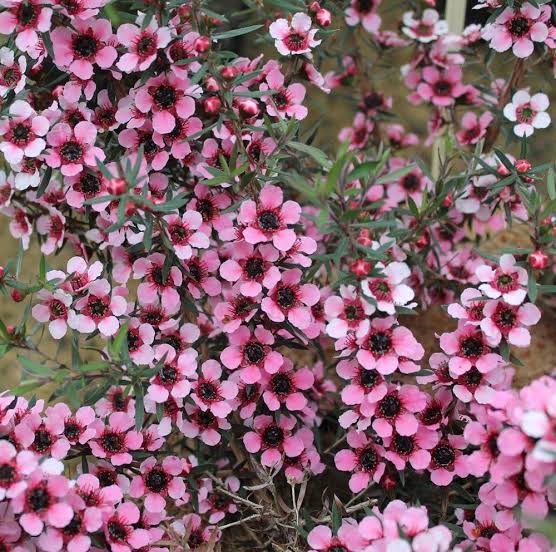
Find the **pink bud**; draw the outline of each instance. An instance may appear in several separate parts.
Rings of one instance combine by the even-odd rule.
[[[524,159],[520,159],[515,162],[515,166],[518,172],[522,173],[526,173],[530,170],[532,165],[531,164],[528,160]]]
[[[210,39],[206,36],[200,36],[195,40],[194,45],[195,50],[199,52],[205,52],[209,49],[211,44]]]
[[[528,262],[531,267],[535,269],[542,270],[548,266],[549,262],[549,258],[547,254],[540,250],[536,250],[530,254],[528,258]]]
[[[221,101],[218,97],[214,96],[210,96],[203,100],[203,108],[206,114],[216,114],[220,110],[222,105]]]
[[[331,12],[323,8],[321,8],[316,14],[316,19],[319,25],[323,27],[326,27],[330,25],[332,20],[332,17]]]
[[[235,67],[231,66],[226,66],[220,70],[220,73],[223,79],[228,80],[233,80],[238,75],[238,71]]]
[[[128,187],[127,183],[124,179],[118,178],[114,178],[107,182],[107,189],[111,195],[121,195],[126,192]]]

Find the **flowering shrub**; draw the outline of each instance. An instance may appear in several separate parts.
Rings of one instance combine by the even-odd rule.
[[[219,15],[218,1],[148,2],[0,0],[0,110],[0,207],[21,250],[0,269],[1,290],[21,305],[21,319],[0,323],[0,352],[17,351],[23,377],[18,388],[0,394],[0,550],[23,552],[271,550],[339,552],[548,552],[552,545],[542,532],[556,503],[556,380],[549,372],[520,389],[512,384],[521,350],[530,346],[535,325],[549,318],[556,280],[556,188],[553,162],[534,166],[529,144],[551,123],[548,88],[534,71],[556,68],[556,28],[548,1],[481,0],[485,21],[454,34],[433,0],[408,2],[413,10],[394,9],[379,0],[304,3],[299,0],[245,1],[241,10]],[[383,70],[406,55],[400,74],[409,102],[428,112],[428,126],[416,135],[394,120],[393,101],[383,89]],[[318,106],[326,95],[355,99],[353,124],[340,130],[338,145],[327,144],[327,112]],[[444,306],[448,321],[437,329],[437,346],[426,349],[413,332],[429,307]],[[515,225],[524,242],[493,252],[490,236]],[[22,272],[23,257],[37,244],[43,254],[34,274]],[[432,164],[421,161],[419,146],[432,146]],[[238,37],[249,45],[247,58],[236,54]]]

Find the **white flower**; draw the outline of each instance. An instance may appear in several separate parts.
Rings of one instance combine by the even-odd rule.
[[[551,119],[546,111],[549,106],[549,100],[546,94],[538,93],[531,96],[526,90],[520,90],[513,95],[512,102],[504,106],[504,115],[508,120],[519,123],[514,126],[514,133],[519,137],[528,137],[532,135],[535,129],[547,128],[551,124]]]
[[[438,12],[433,9],[425,9],[421,19],[415,19],[413,11],[406,12],[403,17],[403,26],[402,31],[408,36],[413,39],[423,43],[428,43],[436,40],[439,36],[447,34],[449,30],[447,20],[441,20]]]

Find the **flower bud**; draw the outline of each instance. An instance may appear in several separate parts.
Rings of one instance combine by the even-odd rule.
[[[238,69],[232,66],[226,66],[220,70],[220,73],[223,79],[226,80],[230,81],[236,78],[238,74]]]
[[[538,270],[542,270],[546,268],[549,263],[549,259],[548,255],[544,252],[540,250],[536,250],[529,255],[528,260],[529,265],[533,268]]]
[[[528,160],[524,159],[520,159],[515,162],[515,164],[516,170],[520,173],[524,173],[528,172],[531,168],[532,166],[530,162]]]
[[[309,11],[316,13],[321,9],[320,3],[317,1],[313,1],[309,6]]]
[[[221,89],[218,83],[215,78],[211,76],[206,79],[205,84],[205,89],[209,92],[217,92]]]
[[[330,25],[332,20],[332,17],[331,12],[323,8],[321,8],[316,14],[316,19],[319,25],[323,27],[326,27]]]
[[[24,300],[25,296],[25,294],[19,290],[17,289],[12,289],[11,294],[12,299],[16,302],[20,302]]]
[[[251,98],[242,98],[237,104],[239,108],[242,113],[249,117],[253,117],[257,115],[260,111],[258,103],[255,99]]]
[[[415,243],[418,248],[421,249],[429,245],[430,241],[430,238],[428,232],[424,232],[417,238]]]
[[[215,96],[210,96],[203,100],[203,110],[208,114],[214,114],[218,113],[221,108],[222,104],[220,99]]]
[[[107,184],[107,188],[108,192],[112,195],[121,195],[126,192],[128,187],[127,183],[124,179],[120,178],[114,178],[109,180]]]
[[[450,193],[448,193],[444,199],[443,198],[442,205],[446,208],[450,208],[453,204],[453,195]]]
[[[372,264],[370,262],[363,259],[359,259],[350,264],[350,272],[358,278],[363,278],[367,276],[370,272],[372,268]]]
[[[206,36],[201,36],[196,39],[194,43],[194,47],[197,52],[205,52],[210,48],[211,44],[210,39]]]

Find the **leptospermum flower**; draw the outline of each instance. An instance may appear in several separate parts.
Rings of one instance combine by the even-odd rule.
[[[310,370],[306,368],[295,370],[292,362],[287,358],[277,372],[271,375],[263,374],[263,384],[266,388],[263,394],[263,399],[269,410],[274,411],[279,410],[282,405],[289,411],[299,411],[304,409],[308,403],[307,398],[303,392],[311,388],[314,382],[314,377]]]
[[[42,137],[47,134],[50,124],[47,118],[37,114],[27,102],[20,100],[16,100],[9,106],[9,113],[10,117],[0,122],[0,135],[3,136],[3,140],[0,144],[0,150],[4,155],[5,159],[11,164],[16,164],[21,162],[24,156],[28,158],[34,158],[40,155],[46,146],[46,142]]]
[[[446,486],[450,484],[455,476],[466,477],[469,473],[466,457],[460,452],[467,447],[467,444],[462,436],[452,435],[448,435],[447,438],[443,439],[430,451],[431,457],[431,462],[428,468],[431,474],[431,480],[435,485],[442,486]]]
[[[190,379],[195,375],[197,367],[197,353],[194,349],[190,348],[185,351],[176,358],[176,353],[174,349],[168,345],[164,344],[157,347],[156,356],[160,359],[164,358],[164,362],[157,373],[151,378],[149,386],[147,390],[147,396],[156,403],[164,403],[170,396],[175,399],[179,400],[185,397],[190,393],[191,387]]]
[[[345,551],[352,552],[363,550],[366,543],[359,533],[357,525],[343,520],[341,525],[338,529],[337,534],[333,535],[332,530],[328,527],[324,525],[319,525],[313,528],[307,536],[307,542],[311,549],[309,552],[326,552]]]
[[[128,552],[145,547],[149,544],[150,540],[148,530],[134,527],[140,521],[140,512],[136,505],[131,502],[126,502],[119,505],[113,514],[104,521],[103,527],[106,540],[111,549],[115,552]]]
[[[524,300],[527,294],[528,273],[525,269],[517,265],[514,256],[509,254],[505,254],[500,257],[500,264],[499,268],[494,269],[487,265],[482,265],[476,269],[476,274],[480,281],[485,283],[480,284],[479,288],[482,293],[488,297],[495,299],[501,298],[507,303],[511,305],[520,305]]]
[[[246,226],[243,232],[244,239],[249,243],[255,245],[259,243],[271,241],[278,250],[284,252],[290,250],[297,238],[295,231],[287,227],[300,221],[301,208],[299,204],[290,200],[283,202],[283,190],[274,185],[265,185],[260,193],[258,201],[248,200],[242,203],[238,217],[238,222]]]
[[[162,306],[172,314],[178,311],[181,303],[179,294],[176,288],[181,286],[183,277],[181,272],[177,266],[171,266],[165,276],[164,269],[165,256],[160,253],[154,253],[146,257],[137,259],[133,265],[133,272],[134,278],[142,278],[146,276],[146,280],[141,283],[138,288],[138,297],[140,304],[154,304],[160,295]]]
[[[513,305],[509,305],[502,301],[499,300],[495,301],[490,301],[486,303],[483,310],[485,318],[481,322],[481,327],[488,340],[490,346],[498,346],[503,336],[511,345],[518,347],[529,347],[531,340],[531,335],[527,328],[538,323],[541,316],[540,310],[533,303],[526,303],[519,306]]]
[[[324,303],[324,310],[328,323],[326,327],[326,333],[333,338],[341,338],[346,336],[348,332],[354,331],[356,338],[361,338],[368,332],[370,325],[369,316],[375,312],[374,306],[360,297],[355,287],[343,285],[340,288],[340,296],[334,295],[328,297]]]
[[[129,492],[131,497],[138,498],[145,496],[145,507],[148,512],[158,513],[163,511],[166,505],[166,497],[176,500],[180,499],[184,495],[186,487],[182,477],[183,465],[181,459],[175,456],[166,456],[161,462],[157,462],[156,458],[150,457],[143,461],[140,466],[141,475],[135,476],[131,483]]]
[[[395,306],[406,306],[413,299],[415,295],[412,289],[407,285],[403,283],[411,274],[409,267],[405,263],[399,262],[392,262],[385,266],[381,263],[377,263],[376,268],[380,269],[386,276],[382,277],[371,278],[363,281],[361,285],[364,295],[373,299],[376,303],[376,308],[381,311],[391,315],[395,314]]]
[[[0,33],[4,35],[11,35],[15,30],[16,34],[15,43],[18,49],[29,54],[37,45],[40,42],[39,33],[45,33],[49,31],[51,26],[52,8],[47,7],[38,0],[32,0],[28,1],[20,0],[8,0],[2,4],[8,8],[0,14]]]
[[[269,374],[275,374],[284,362],[284,358],[279,352],[271,349],[275,341],[273,334],[262,326],[258,324],[253,333],[245,326],[241,326],[228,336],[229,346],[224,349],[220,355],[220,359],[226,368],[233,370],[240,368],[239,372],[241,380],[248,384],[255,383],[261,379],[263,371]]]
[[[424,349],[417,341],[409,329],[398,325],[394,327],[396,322],[393,316],[384,318],[374,318],[371,322],[369,331],[358,340],[359,349],[356,356],[361,365],[368,370],[375,369],[380,373],[386,375],[393,373],[398,368],[405,373],[418,371],[418,367],[413,363],[407,363],[408,360],[420,360],[424,354]]]
[[[111,462],[113,466],[119,466],[128,464],[132,462],[132,457],[130,451],[138,450],[141,447],[143,440],[141,433],[131,429],[135,424],[135,420],[123,412],[116,412],[111,414],[106,425],[101,420],[97,420],[90,426],[95,430],[96,436],[88,442],[94,455],[99,458],[105,458]]]
[[[430,451],[438,442],[439,438],[437,432],[426,428],[420,425],[417,432],[410,436],[400,434],[396,432],[387,440],[385,457],[393,463],[397,470],[404,470],[408,462],[415,470],[421,470],[425,469],[429,466],[431,458]]]
[[[488,128],[494,118],[494,117],[490,111],[485,112],[479,117],[473,111],[468,111],[463,116],[461,120],[461,130],[456,133],[456,138],[461,145],[470,145],[478,143],[485,135]]]
[[[167,232],[177,255],[179,259],[186,260],[192,257],[193,252],[192,247],[204,249],[209,248],[209,239],[207,235],[198,229],[202,226],[202,215],[196,211],[188,210],[180,217],[179,215],[168,215],[163,218],[167,226]]]
[[[381,0],[351,0],[350,6],[345,10],[346,23],[351,26],[356,26],[359,22],[368,33],[375,33],[379,30],[382,21],[380,16],[376,12]]]
[[[384,450],[381,446],[374,443],[367,437],[365,433],[354,430],[349,430],[347,437],[347,443],[351,448],[341,450],[335,454],[334,460],[336,468],[341,471],[352,472],[349,482],[349,488],[353,493],[357,493],[368,487],[371,481],[378,483],[384,474],[385,464],[383,460]]]
[[[38,456],[31,451],[27,450],[18,451],[13,444],[6,440],[0,441],[0,472],[8,475],[0,479],[0,501],[4,501],[7,497],[9,499],[23,492],[27,485],[26,478],[35,471],[38,465]]]
[[[26,68],[26,59],[24,55],[19,56],[16,62],[15,56],[13,51],[5,47],[0,47],[0,97],[4,97],[9,90],[13,90],[15,94],[19,94],[25,86],[26,82],[26,78],[25,74]]]
[[[415,18],[415,13],[411,11],[404,14],[402,31],[412,39],[422,43],[429,43],[434,41],[441,36],[446,34],[449,30],[447,21],[441,20],[438,12],[433,9],[425,9],[420,19]]]
[[[77,301],[74,305],[75,311],[71,309],[68,318],[68,325],[72,328],[84,333],[90,333],[97,329],[103,335],[108,337],[114,335],[119,330],[119,321],[117,317],[123,315],[127,309],[127,303],[124,297],[111,292],[110,285],[107,280],[102,279],[92,282],[88,288],[88,294]]]
[[[487,24],[483,30],[482,37],[489,42],[490,47],[499,52],[504,52],[511,48],[514,55],[519,58],[527,58],[534,52],[534,42],[543,43],[548,36],[550,20],[550,7],[546,5],[537,7],[526,1],[518,7],[506,7],[496,18],[493,23]]]
[[[160,134],[172,133],[176,126],[176,116],[186,121],[195,111],[195,100],[186,93],[189,87],[188,81],[171,74],[163,74],[148,80],[145,85],[137,90],[135,98],[135,104],[138,110],[143,113],[152,113],[152,121],[153,129]]]
[[[295,418],[284,415],[280,416],[279,421],[275,421],[273,417],[266,415],[259,415],[254,418],[253,425],[254,431],[250,431],[244,435],[243,442],[248,452],[253,453],[262,452],[260,461],[263,466],[272,467],[276,468],[281,465],[283,458],[283,454],[291,458],[298,456],[304,450],[304,445],[301,438],[291,433],[296,424]]]
[[[284,86],[285,77],[277,67],[266,75],[266,83],[261,84],[260,91],[270,90],[274,94],[262,96],[262,100],[266,103],[266,110],[269,115],[282,118],[291,117],[300,120],[304,119],[307,115],[308,109],[301,104],[305,96],[305,87],[299,83],[294,83]]]
[[[224,418],[215,416],[209,409],[202,410],[198,407],[186,403],[185,408],[186,418],[179,416],[175,424],[185,436],[191,438],[200,438],[202,442],[209,446],[215,446],[219,444],[221,440],[221,432],[230,430],[232,425]]]
[[[203,411],[209,410],[216,416],[220,418],[224,418],[233,410],[229,402],[237,396],[238,390],[236,383],[230,380],[219,381],[222,375],[222,369],[219,363],[214,360],[207,360],[201,365],[201,369],[197,379],[192,385],[191,397],[198,407]]]
[[[302,271],[298,269],[291,269],[282,273],[281,279],[269,293],[270,294],[261,301],[261,308],[273,322],[283,322],[287,319],[294,326],[302,330],[306,328],[310,325],[312,315],[309,307],[313,306],[319,301],[320,295],[319,289],[314,284],[301,284]]]
[[[462,81],[462,71],[460,67],[456,66],[451,66],[442,72],[434,66],[428,66],[423,69],[422,74],[424,81],[417,86],[417,94],[424,100],[430,102],[434,105],[440,107],[446,107],[454,104],[457,98],[463,95],[467,90]]]
[[[60,289],[53,292],[46,290],[41,290],[36,294],[41,303],[35,305],[31,311],[34,318],[39,322],[48,323],[49,332],[54,339],[61,339],[66,335],[67,329],[67,323],[69,312],[69,308],[72,303],[72,299],[70,295]]]
[[[40,535],[45,525],[60,528],[65,527],[71,520],[73,516],[73,511],[70,505],[63,501],[69,490],[68,480],[64,476],[60,475],[61,469],[57,469],[52,474],[43,470],[46,469],[42,466],[29,476],[26,489],[11,500],[11,506],[14,513],[20,514],[19,523],[26,533],[32,536]],[[52,468],[63,467],[58,461]]]
[[[488,346],[486,339],[481,330],[475,326],[460,322],[456,331],[443,333],[440,337],[440,345],[444,352],[452,356],[449,360],[449,367],[450,373],[457,377],[462,375],[468,371],[474,366],[482,373],[487,373],[493,369],[502,362],[502,357],[492,351],[492,348]]]
[[[235,246],[232,251],[233,258],[225,261],[220,267],[219,271],[221,276],[229,282],[240,282],[240,292],[247,297],[255,297],[260,294],[263,288],[271,289],[277,284],[280,279],[280,270],[274,264],[278,259],[279,255],[278,251],[270,244],[261,244],[256,249],[246,242],[245,247],[239,246]]]
[[[144,71],[155,61],[158,49],[165,48],[169,43],[171,39],[171,35],[170,30],[166,27],[159,27],[155,18],[153,17],[145,27],[139,27],[132,24],[126,23],[119,26],[117,32],[117,40],[129,50],[119,60],[116,65],[122,71],[126,73],[130,73],[134,71]]]
[[[511,102],[504,107],[504,115],[509,121],[517,123],[513,129],[515,134],[519,137],[528,137],[532,135],[535,129],[541,129],[546,128],[550,125],[551,121],[550,115],[546,111],[549,106],[549,100],[547,95],[542,93],[537,93],[532,96],[525,90],[520,90],[513,95]]]
[[[92,78],[94,71],[93,64],[97,64],[101,69],[109,69],[117,59],[117,51],[111,44],[113,35],[111,22],[106,19],[89,20],[73,19],[72,28],[59,26],[50,33],[54,52],[54,62],[58,67],[65,68],[82,80],[88,80]]]
[[[93,124],[87,121],[81,121],[72,129],[67,123],[59,123],[54,126],[47,135],[47,142],[50,147],[47,151],[45,158],[47,165],[54,168],[59,168],[64,176],[73,176],[81,172],[85,166],[96,168],[97,160],[103,161],[105,157],[104,151],[94,145],[97,133],[96,128]]]
[[[272,23],[269,28],[270,35],[275,39],[275,46],[279,53],[285,56],[291,55],[310,54],[312,48],[320,44],[322,40],[314,40],[318,29],[311,29],[312,22],[310,17],[304,13],[299,12],[294,15],[290,21],[281,18]]]

